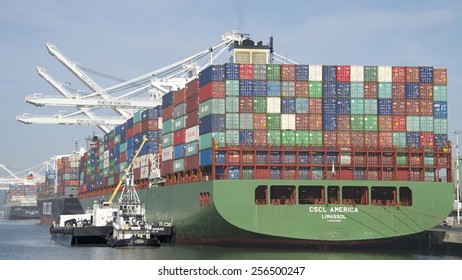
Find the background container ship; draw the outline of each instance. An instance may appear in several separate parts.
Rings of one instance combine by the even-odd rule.
[[[79,167],[81,155],[80,153],[74,152],[73,154],[55,157],[55,168],[47,171],[45,175],[45,182],[43,190],[37,194],[37,203],[41,225],[42,224],[52,225],[54,223],[59,224],[59,219],[60,215],[71,214],[81,214],[85,213],[77,197],[79,181]]]
[[[79,168],[79,199],[84,208],[91,207],[95,199],[108,199],[145,135],[149,139],[133,166],[141,200],[146,203],[147,221],[171,221],[177,228],[177,242],[212,244],[354,244],[386,241],[419,233],[436,226],[451,213],[454,196],[451,165],[451,149],[447,134],[447,70],[425,66],[375,66],[272,64],[268,59],[273,47],[247,40],[235,42],[230,51],[232,63],[209,66],[183,88],[164,94],[161,106],[138,112],[124,124],[118,126],[81,157]]]
[[[25,180],[23,184],[14,184],[9,186],[9,190],[5,197],[5,200],[3,205],[4,215],[3,215],[5,219],[13,220],[24,219],[39,219],[39,214],[37,204],[36,193],[44,186],[41,184],[37,184],[34,180],[33,175],[28,175]]]

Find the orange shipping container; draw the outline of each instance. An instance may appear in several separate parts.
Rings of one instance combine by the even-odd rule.
[[[337,131],[350,131],[351,124],[351,115],[337,115]]]
[[[406,115],[406,99],[393,99],[392,102],[392,115]]]
[[[377,82],[365,82],[364,85],[364,97],[368,99],[377,99],[378,97],[378,86]]]
[[[323,115],[321,114],[310,114],[309,117],[309,124],[310,130],[318,131],[322,131],[323,126],[322,119]]]
[[[365,132],[361,131],[352,131],[351,134],[351,139],[354,141],[351,141],[351,145],[356,148],[364,148],[365,142]]]
[[[296,130],[301,131],[309,131],[309,114],[296,114],[295,120],[295,124]]]
[[[174,101],[173,105],[175,106],[186,101],[186,90],[187,89],[183,88],[174,93]]]
[[[406,67],[402,66],[392,66],[392,82],[405,83],[406,81]]]
[[[267,143],[267,130],[254,130],[254,141],[255,145],[266,145]]]
[[[406,84],[404,83],[392,83],[392,98],[395,99],[405,99],[406,97],[405,91],[406,89]]]
[[[325,146],[330,146],[335,147],[339,146],[337,144],[337,132],[335,131],[323,131],[323,142]]]
[[[322,114],[323,112],[323,99],[321,98],[309,98],[309,113],[312,114]]]
[[[307,81],[295,81],[295,93],[296,97],[308,97],[309,90],[308,86],[309,82]]]
[[[406,115],[411,116],[419,116],[420,114],[420,103],[419,99],[407,99],[406,104]]]
[[[267,129],[267,115],[265,114],[254,114],[254,129],[257,130],[263,130]]]
[[[423,116],[433,116],[434,104],[433,100],[420,99],[420,115]]]
[[[393,122],[392,120],[392,116],[387,116],[379,115],[378,121],[378,125],[379,131],[385,131],[387,132],[392,131],[392,126]]]
[[[380,132],[379,135],[379,146],[382,148],[391,148],[393,145],[392,136],[392,132]]]
[[[379,137],[378,132],[365,132],[365,146],[369,148],[378,148],[379,144]]]
[[[433,84],[436,85],[446,85],[447,83],[447,69],[434,69],[433,72]]]
[[[280,68],[281,78],[282,81],[295,81],[295,74],[296,66],[293,64],[281,64]]]
[[[392,116],[392,130],[395,132],[406,132],[406,116]]]
[[[420,68],[418,67],[406,67],[406,82],[409,83],[416,83],[420,82]]]
[[[350,147],[351,145],[351,132],[349,131],[338,131],[337,134],[337,142],[339,147]],[[355,141],[354,138],[353,141]]]

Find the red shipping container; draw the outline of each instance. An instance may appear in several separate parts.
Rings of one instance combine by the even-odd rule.
[[[253,105],[254,101],[253,97],[241,96],[239,98],[239,112],[242,113],[253,113]]]
[[[337,82],[350,82],[350,66],[337,66],[336,71],[336,78]]]
[[[407,99],[406,104],[406,115],[411,116],[419,116],[420,114],[420,100],[416,99]]]
[[[296,175],[297,173],[295,169],[296,168],[284,168],[283,171],[283,179],[286,179],[295,180],[297,175]]]
[[[173,105],[175,106],[186,101],[186,90],[187,89],[183,88],[174,93],[174,100]]]
[[[184,159],[184,170],[187,171],[196,170],[194,169],[199,169],[199,154],[194,154],[196,155],[189,156]]]
[[[312,114],[322,114],[323,112],[323,99],[321,98],[309,98],[309,113]]]
[[[406,81],[406,67],[402,66],[392,66],[392,82],[403,83],[407,82]]]
[[[398,169],[396,172],[396,180],[401,181],[409,181],[409,170],[407,169]]]
[[[296,65],[292,64],[282,64],[280,65],[281,79],[283,81],[295,81],[295,77]]]
[[[181,129],[179,130],[174,132],[173,135],[173,144],[175,145],[184,144],[185,142],[186,133],[186,129]]]
[[[267,143],[267,130],[254,130],[254,141],[255,145],[260,145],[265,146]]]
[[[309,126],[310,130],[318,131],[322,131],[323,125],[322,127],[323,122],[322,119],[323,115],[321,114],[309,114]]]
[[[167,120],[172,119],[174,114],[174,107],[175,106],[172,105],[168,106],[162,109],[162,117],[164,121]]]
[[[434,133],[428,132],[422,132],[420,136],[420,143],[421,147],[426,148],[433,148],[434,146]]]
[[[229,151],[228,156],[228,162],[231,163],[239,163],[240,161],[239,152],[233,151]]]
[[[391,148],[393,145],[393,137],[392,132],[379,132],[379,146],[382,148]]]
[[[186,113],[188,113],[199,109],[199,101],[198,97],[199,95],[200,94],[196,93],[187,98],[186,103]]]
[[[433,100],[433,84],[429,83],[420,83],[420,99],[429,99]]]
[[[405,99],[406,97],[406,84],[404,83],[392,83],[392,99]]]
[[[253,80],[254,75],[252,74],[254,73],[253,68],[253,64],[239,64],[240,70],[239,69],[240,80]]]
[[[406,116],[392,116],[392,130],[395,132],[406,132]]]
[[[199,81],[197,77],[196,79],[194,79],[188,83],[187,82],[185,89],[186,87],[186,97],[187,99],[191,96],[199,93]]]
[[[337,141],[338,147],[350,147],[352,139],[351,138],[351,132],[349,131],[338,131],[337,134]],[[353,141],[355,141],[354,138]]]
[[[350,131],[351,115],[337,115],[337,131]]]
[[[354,174],[353,169],[343,169],[338,172],[339,174],[339,179],[342,180],[354,180]]]
[[[377,99],[378,97],[378,86],[377,82],[364,82],[364,97],[370,99]]]
[[[423,116],[433,116],[434,108],[434,104],[433,100],[429,100],[421,99],[420,102],[420,115]]]
[[[295,120],[295,124],[296,130],[301,131],[309,131],[309,114],[305,114],[299,113],[300,114],[296,114]]]
[[[213,97],[214,98],[224,98],[225,96],[225,82],[211,82],[199,88],[199,103],[201,103]]]
[[[133,137],[134,133],[133,135],[133,127],[129,127],[131,128],[127,128],[126,131],[126,138],[130,138]]]
[[[356,148],[364,148],[365,142],[365,132],[361,131],[352,131],[351,134],[351,139],[354,141],[351,141],[351,145]]]
[[[418,67],[406,67],[406,82],[409,83],[416,83],[420,82],[420,68]]]
[[[337,132],[335,131],[323,131],[323,143],[325,146],[332,147],[337,147]]]
[[[406,99],[393,99],[392,102],[392,114],[395,115],[406,115]]]
[[[419,169],[411,169],[410,174],[410,181],[422,181],[421,174],[422,176],[421,170]]]
[[[378,132],[365,132],[365,147],[372,148],[377,148],[379,145],[379,137]]]
[[[434,69],[433,72],[433,84],[436,85],[446,85],[447,83],[447,69]]]
[[[115,145],[115,141],[114,140],[110,140],[109,143],[108,147],[110,151],[111,150],[114,149]]]
[[[158,120],[148,120],[141,122],[142,124],[142,132],[145,132],[153,130],[159,130]]]
[[[163,161],[161,165],[161,173],[162,175],[166,175],[173,174],[173,160],[169,160],[167,161]]]
[[[254,178],[257,179],[269,179],[270,177],[270,169],[267,167],[256,167],[254,171]]]
[[[379,180],[379,170],[375,168],[371,168],[365,172],[367,172],[367,180]]]
[[[308,84],[309,86],[309,82],[307,81],[295,81],[295,93],[296,97],[308,97],[309,89]]]
[[[187,113],[186,118],[186,127],[189,127],[187,128],[197,125],[199,125],[199,111],[197,110],[189,113]]]
[[[138,134],[142,132],[142,122],[137,122],[139,123],[135,123],[133,126],[133,131],[134,135]]]
[[[422,161],[422,154],[420,153],[411,153],[410,158],[410,165],[421,165]]]
[[[121,152],[119,156],[119,162],[125,162],[127,160],[126,153],[127,152]]]
[[[392,116],[387,116],[379,115],[378,120],[378,127],[379,131],[385,131],[387,132],[392,131],[392,124],[393,126]]]
[[[254,127],[252,127],[256,130],[263,130],[267,129],[267,115],[265,114],[254,114]]]

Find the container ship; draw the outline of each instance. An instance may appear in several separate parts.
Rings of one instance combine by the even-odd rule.
[[[448,139],[447,96],[447,70],[428,66],[383,66],[275,64],[270,60],[272,45],[256,44],[248,38],[231,45],[229,63],[212,65],[204,69],[183,87],[162,96],[162,105],[137,112],[129,119],[104,136],[95,146],[82,155],[79,166],[79,184],[78,196],[83,208],[91,207],[95,200],[109,198],[145,136],[149,139],[132,166],[141,201],[146,205],[147,221],[170,221],[176,228],[177,242],[197,244],[284,245],[337,244],[342,245],[379,243],[418,234],[436,226],[451,213],[454,197],[454,185],[452,181],[451,144]]]
[[[10,185],[7,193],[5,199],[3,206],[3,215],[4,219],[14,220],[23,219],[39,219],[39,211],[38,213],[36,194],[38,189],[39,189],[43,186],[35,182],[33,175],[28,175],[23,183]]]
[[[78,199],[79,169],[81,154],[76,152],[72,153],[74,154],[58,156],[55,157],[55,166],[51,169],[47,170],[45,174],[45,182],[42,191],[37,194],[37,205],[39,213],[40,223],[46,225],[59,224],[59,215],[81,214],[85,213]]]

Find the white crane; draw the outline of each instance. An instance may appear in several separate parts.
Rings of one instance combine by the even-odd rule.
[[[46,98],[42,99],[37,95],[26,98],[26,102],[39,106],[76,106],[80,111],[67,115],[57,114],[53,116],[33,116],[29,114],[18,115],[16,119],[23,123],[30,124],[34,123],[41,124],[64,124],[97,125],[105,132],[104,126],[108,127],[122,123],[133,115],[136,109],[153,107],[160,103],[162,95],[170,91],[182,88],[190,81],[196,78],[201,71],[213,63],[215,59],[223,53],[230,45],[236,43],[241,44],[249,36],[236,31],[226,33],[221,37],[221,41],[213,46],[189,57],[149,73],[109,87],[104,89],[96,83],[73,62],[68,59],[51,43],[46,44],[48,51],[64,65],[86,85],[96,92],[81,96],[62,93],[62,86],[52,85],[60,91],[65,98]],[[97,117],[89,112],[96,108],[110,108],[116,111],[120,116],[119,118],[109,118]],[[149,97],[139,100],[133,99],[134,95],[142,93],[148,93]],[[130,90],[133,86],[137,88],[116,97],[110,95],[117,92]],[[82,112],[86,114],[87,118],[77,117]],[[202,60],[206,61],[200,65]]]

